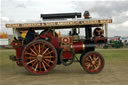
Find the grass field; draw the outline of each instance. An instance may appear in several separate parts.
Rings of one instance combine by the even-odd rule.
[[[89,74],[85,72],[84,71],[80,65],[80,64],[76,62],[71,65],[66,67],[62,65],[57,65],[53,71],[52,71],[47,75],[32,75],[27,72],[24,68],[25,67],[18,67],[15,63],[15,62],[10,61],[8,57],[10,55],[15,54],[15,51],[11,49],[0,49],[0,85],[128,85],[128,48],[123,48],[121,49],[97,49],[96,51],[100,52],[104,57],[105,61],[105,66],[102,72],[98,74]]]

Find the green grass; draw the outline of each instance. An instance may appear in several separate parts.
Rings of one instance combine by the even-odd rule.
[[[126,49],[122,48],[120,49],[99,49],[95,50],[102,54],[105,59],[106,62],[110,62],[108,61],[115,63],[119,63],[117,62],[121,63],[128,62],[128,48],[124,48]]]
[[[9,55],[15,55],[15,50],[11,49],[0,49],[0,66],[12,64],[11,63],[9,59]]]
[[[15,55],[15,50],[11,49],[0,49],[0,72],[2,73],[8,71],[9,71],[15,66],[15,62],[13,62],[9,59],[9,55]]]
[[[122,63],[120,64],[127,63],[128,65],[128,48],[122,48],[120,49],[96,49],[96,51],[102,54],[105,60],[105,63],[112,64],[118,64]],[[16,63],[11,61],[8,56],[11,55],[15,55],[15,50],[13,49],[0,49],[0,69],[1,67],[0,72],[5,72],[11,69],[11,68],[15,68],[20,69],[20,67],[16,66]],[[77,56],[79,56],[78,54]]]
[[[85,72],[81,67],[79,63],[74,63],[70,66],[57,65],[55,69],[47,75],[43,75],[39,76],[31,75],[22,67],[17,66],[16,63],[9,60],[8,56],[14,54],[15,56],[15,50],[11,49],[0,49],[0,85],[38,85],[50,85],[54,84],[59,85],[84,85],[82,84],[91,85],[128,85],[128,73],[127,75],[128,69],[127,67],[128,63],[128,48],[123,48],[119,49],[97,49],[95,50],[102,54],[105,60],[105,65],[103,71],[100,73],[92,75]],[[78,54],[77,56],[79,56]]]

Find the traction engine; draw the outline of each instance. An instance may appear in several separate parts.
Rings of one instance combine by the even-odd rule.
[[[25,38],[20,39],[19,37],[14,37],[14,39],[11,45],[15,48],[16,52],[16,56],[12,55],[10,57],[11,60],[16,61],[17,65],[20,66],[24,66],[26,70],[33,74],[45,74],[52,70],[56,65],[57,64],[58,65],[62,64],[66,66],[71,65],[74,61],[78,61],[83,68],[86,72],[94,74],[94,73],[98,73],[103,69],[104,65],[104,60],[102,56],[102,55],[97,52],[95,52],[95,45],[100,42],[101,43],[107,43],[107,36],[105,37],[103,33],[104,33],[103,27],[105,24],[105,30],[107,27],[107,23],[111,23],[112,21],[111,19],[101,20],[92,20],[88,11],[87,10],[84,14],[84,19],[80,19],[80,20],[77,18],[81,17],[81,13],[73,13],[53,14],[40,14],[44,21],[45,19],[47,20],[40,23],[24,24],[7,24],[6,27],[9,28],[14,28],[13,31],[15,35],[17,31],[21,31],[28,30],[28,32]],[[73,29],[69,32],[69,36],[63,36],[59,37],[55,30],[56,29],[66,29],[68,28]],[[80,28],[85,30],[85,35],[83,39],[79,36],[80,32]],[[50,19],[63,19],[58,21],[52,22],[46,22]],[[33,30],[42,30],[41,34],[36,34]],[[70,21],[64,19],[66,18],[74,18],[74,19]],[[92,34],[92,29],[93,27],[97,27],[96,28]],[[76,57],[76,54],[80,54],[80,58]],[[34,37],[34,38],[31,37],[35,36]]]

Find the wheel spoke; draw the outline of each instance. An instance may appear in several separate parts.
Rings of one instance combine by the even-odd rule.
[[[99,60],[99,64],[97,65],[101,65],[101,62],[103,61]]]
[[[31,51],[36,55],[37,55],[35,51],[32,51],[34,50],[30,48]]]
[[[45,44],[44,44],[40,47],[42,47],[42,51],[44,51],[45,47]]]
[[[50,66],[46,61],[42,60],[48,67]]]
[[[26,52],[24,53],[32,56],[36,56],[37,55],[30,53]]]
[[[90,56],[89,57],[92,61],[92,57]]]
[[[91,65],[87,66],[88,71],[89,70],[92,70],[92,67],[94,66]]]
[[[94,67],[95,69],[94,70],[98,69],[97,68],[97,66],[95,64]]]
[[[44,55],[47,55],[53,53],[53,51],[49,51],[51,52],[48,52]]]
[[[95,59],[96,55],[97,54],[93,54],[93,59]]]
[[[34,57],[26,57],[26,59],[37,59]]]
[[[32,47],[33,46],[36,52],[37,52],[37,49],[33,43]]]
[[[91,66],[90,63],[86,63],[86,66],[89,68]]]
[[[47,52],[49,48],[48,48],[41,54],[43,55]]]
[[[35,59],[33,60],[32,60],[26,64],[29,64],[37,60]]]
[[[37,63],[35,68],[34,71],[37,71],[38,63]]]
[[[44,56],[44,58],[54,58],[54,56]]]
[[[96,61],[100,58],[97,57],[95,57],[94,60]]]
[[[32,67],[37,63],[37,59],[33,64],[32,62]]]
[[[44,66],[45,71],[47,71],[46,67],[42,61],[43,68]]]
[[[91,61],[87,59],[86,61],[90,63]]]
[[[53,63],[53,61],[46,59],[45,60],[52,63]]]
[[[39,45],[39,55],[40,53],[40,43]]]

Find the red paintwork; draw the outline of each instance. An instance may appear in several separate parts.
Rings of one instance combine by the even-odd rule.
[[[50,37],[54,36],[53,33],[54,32],[49,31],[51,32],[46,33],[48,32],[43,32],[40,36],[46,37],[50,38]]]
[[[105,44],[107,41],[108,40],[104,37],[98,37],[94,38],[94,43],[97,43],[99,41],[103,41]]]
[[[23,65],[21,60],[18,60],[21,59],[22,51],[22,47],[18,47],[20,48],[15,48],[16,50],[16,59],[18,59],[17,62],[16,60],[17,65],[22,66]]]
[[[60,48],[59,47],[58,37],[56,37],[52,36],[50,40],[51,44],[56,48]]]
[[[39,36],[42,38],[48,38],[46,36],[42,35]]]
[[[71,53],[73,52],[68,51],[64,51],[62,55],[62,58],[65,59],[72,59],[73,54]]]
[[[83,42],[74,42],[72,46],[73,49],[75,53],[80,53],[80,51],[84,50],[84,46],[83,48],[84,44]]]
[[[22,66],[23,65],[21,59],[22,52],[23,48],[22,47],[22,43],[20,42],[12,42],[11,44],[16,51],[16,60],[17,58],[16,63],[18,66]]]
[[[41,36],[40,34],[40,37],[45,39],[46,38],[50,38],[50,42],[55,48],[59,48],[59,41],[58,36],[55,35],[54,37],[53,32],[48,32],[46,35],[45,31]]]
[[[59,48],[58,39],[58,37],[56,36],[51,36],[50,38],[50,42],[55,48]],[[48,38],[48,37],[41,35],[40,36],[40,37],[46,39],[44,38]]]

